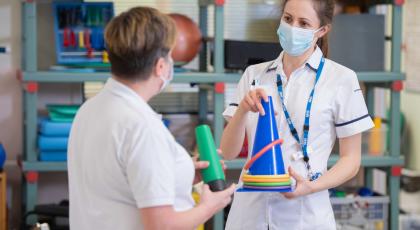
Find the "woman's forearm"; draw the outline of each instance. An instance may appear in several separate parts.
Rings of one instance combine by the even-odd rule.
[[[234,115],[229,121],[223,133],[221,140],[220,148],[222,151],[224,159],[231,160],[237,157],[242,147],[245,135],[246,115],[247,112],[245,112],[239,107]]]
[[[180,212],[173,216],[173,221],[172,219],[173,226],[172,224],[170,228],[167,229],[181,230],[188,229],[195,229],[201,224],[205,222],[211,218],[214,215],[215,211],[206,209],[206,207],[199,205],[194,208],[190,210],[182,212]]]
[[[313,192],[317,192],[328,189],[336,187],[344,183],[354,177],[357,173],[360,167],[360,160],[354,159],[357,157],[348,156],[344,156],[339,159],[336,164],[321,177],[317,180],[313,182]]]
[[[200,224],[205,222],[213,216],[217,212],[228,205],[231,201],[231,197],[236,189],[236,185],[232,184],[231,186],[222,191],[216,192],[211,192],[208,185],[204,185],[200,198],[200,203],[194,208],[184,211],[175,211],[174,207],[171,205],[158,206],[140,209],[140,215],[142,223],[145,229],[173,230],[196,229]]]
[[[203,206],[199,205],[198,206],[189,210],[181,212],[175,212],[171,206],[166,206],[147,208],[140,211],[142,221],[145,229],[179,230],[189,229],[192,230],[197,228],[200,224],[205,222],[212,217],[215,212],[214,210],[210,210]]]
[[[353,136],[345,138],[340,139],[340,157],[337,163],[321,177],[317,180],[312,183],[313,192],[316,192],[336,187],[344,183],[352,178],[357,175],[357,173],[359,170],[361,162],[361,133]]]

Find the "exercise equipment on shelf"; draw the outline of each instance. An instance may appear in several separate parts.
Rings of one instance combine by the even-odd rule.
[[[193,20],[186,16],[181,14],[177,14],[173,13],[168,15],[174,20],[176,26],[177,32],[176,44],[172,52],[172,57],[176,65],[178,66],[186,64],[192,60],[198,54],[201,44],[201,33],[199,28]]]
[[[59,64],[108,63],[107,59],[104,58],[103,52],[105,51],[104,34],[105,27],[114,15],[113,4],[112,2],[78,3],[62,3],[58,2],[54,4],[55,33],[57,56],[57,61]]]
[[[47,109],[49,114],[49,118],[44,118],[40,120],[39,125],[38,143],[39,161],[49,161],[54,162],[67,160],[67,146],[71,128],[73,120],[80,106],[81,105],[47,105]]]
[[[241,178],[243,185],[238,191],[241,192],[288,192],[292,191],[291,184],[292,184],[290,176],[286,173],[284,165],[282,153],[280,145],[284,142],[279,137],[276,123],[274,110],[271,96],[268,96],[268,103],[262,99],[261,100],[262,105],[266,113],[264,116],[260,115],[258,121],[254,142],[253,150],[251,159],[245,164],[244,168],[245,172]]]
[[[3,168],[4,164],[6,160],[6,152],[2,143],[0,141],[0,172]]]

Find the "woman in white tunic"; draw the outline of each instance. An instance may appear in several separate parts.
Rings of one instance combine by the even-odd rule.
[[[330,203],[328,189],[338,186],[356,175],[359,169],[361,160],[361,133],[373,127],[355,72],[326,58],[328,53],[327,34],[331,28],[334,6],[334,0],[284,0],[280,25],[277,32],[283,51],[276,60],[251,66],[246,70],[237,87],[236,101],[227,108],[224,115],[229,122],[223,134],[221,148],[225,159],[235,159],[240,151],[245,136],[246,134],[251,153],[259,114],[264,115],[265,113],[260,102],[261,98],[267,101],[267,95],[272,96],[275,110],[279,134],[284,140],[282,147],[283,158],[289,173],[297,184],[293,192],[284,194],[259,192],[236,192],[228,219],[226,229],[232,230],[237,229],[286,229],[290,230],[307,229],[327,230],[336,228],[332,208]],[[327,163],[337,136],[339,140],[340,160],[327,172]],[[265,87],[258,88],[258,84]],[[287,122],[289,117],[291,122]]]
[[[112,75],[101,92],[82,106],[76,116],[71,132],[68,150],[68,161],[70,200],[70,227],[77,230],[114,229],[134,230],[145,229],[194,229],[228,204],[234,191],[234,186],[223,191],[212,193],[205,184],[200,203],[195,208],[191,194],[194,175],[194,163],[184,148],[179,145],[164,125],[161,119],[147,103],[153,97],[160,93],[171,80],[173,76],[173,63],[170,52],[174,45],[176,31],[174,23],[169,17],[152,8],[136,7],[112,19],[106,28],[105,39],[111,65]],[[196,162],[196,168],[207,167],[206,162]]]

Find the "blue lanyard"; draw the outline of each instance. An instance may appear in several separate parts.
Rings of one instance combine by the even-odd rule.
[[[305,113],[305,117],[303,129],[303,141],[301,142],[297,131],[291,119],[289,112],[288,112],[284,102],[283,84],[281,78],[281,77],[278,73],[277,78],[277,85],[283,109],[284,114],[288,124],[290,130],[293,136],[300,146],[301,146],[303,154],[303,159],[309,172],[310,179],[313,177],[309,163],[309,158],[307,150],[308,146],[308,142],[310,123],[310,116],[313,99],[315,91],[315,87],[320,77],[326,60],[322,56],[316,75],[314,86],[310,94],[307,104]]]

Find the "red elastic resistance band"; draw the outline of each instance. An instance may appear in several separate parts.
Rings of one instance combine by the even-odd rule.
[[[263,155],[270,149],[276,145],[278,144],[282,144],[283,142],[283,140],[282,139],[278,139],[269,144],[262,149],[256,154],[245,164],[244,169],[247,170],[251,167],[253,163]]]

